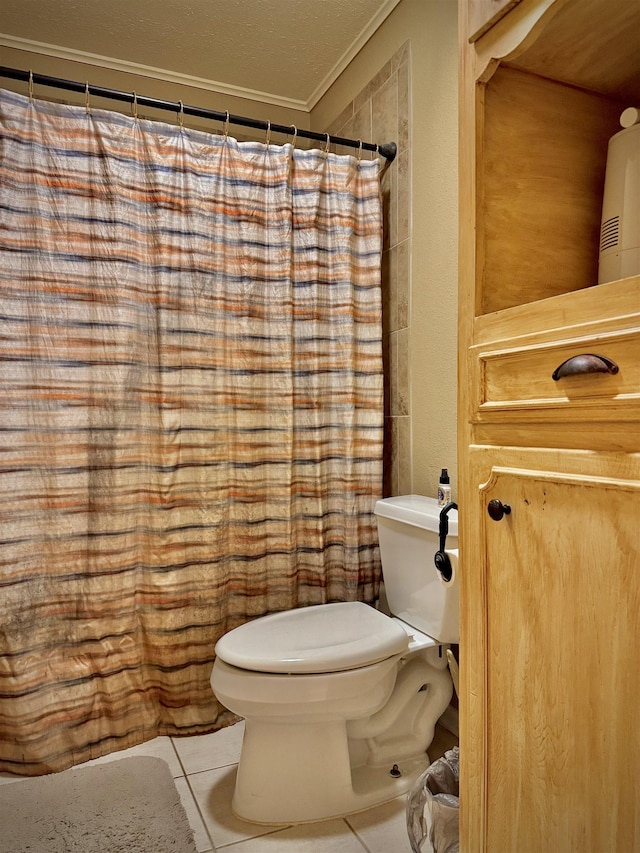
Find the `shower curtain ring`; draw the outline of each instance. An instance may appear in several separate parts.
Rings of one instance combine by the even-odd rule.
[[[132,109],[132,114],[135,120],[139,119],[138,118],[138,112],[137,95],[135,91],[133,92]]]
[[[182,129],[184,125],[184,109],[183,102],[179,100],[179,106],[178,117],[179,125],[180,129]]]
[[[292,130],[293,128],[292,143],[292,147],[295,148],[296,140],[298,132],[298,130],[296,126],[295,125],[291,125]]]
[[[90,114],[91,110],[90,109],[90,98],[89,85],[87,80],[85,86],[85,104],[86,114]]]
[[[227,140],[228,139],[229,131],[229,112],[225,110],[226,116],[223,128],[224,135],[224,139]]]
[[[358,155],[357,159],[359,163],[361,161],[363,148],[362,140],[358,139]]]
[[[329,133],[325,133],[326,139],[326,141],[324,149],[324,153],[327,154],[329,153],[330,143],[330,137]]]
[[[29,101],[33,103],[33,73],[31,69],[29,71],[29,86],[28,91]]]
[[[267,120],[267,128],[266,133],[265,144],[267,147],[270,145],[271,131],[271,122]]]

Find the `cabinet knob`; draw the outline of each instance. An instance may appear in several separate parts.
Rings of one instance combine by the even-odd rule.
[[[552,379],[556,381],[567,376],[573,375],[595,373],[602,373],[617,374],[619,370],[618,365],[610,359],[603,356],[590,353],[587,353],[574,356],[566,360],[555,369],[552,375]]]
[[[511,512],[511,507],[507,504],[503,504],[499,499],[493,499],[489,501],[487,509],[489,516],[495,521],[500,521],[504,515],[509,515]]]

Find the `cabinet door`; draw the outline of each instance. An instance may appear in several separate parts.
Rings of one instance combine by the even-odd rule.
[[[487,482],[478,486],[477,509],[484,542],[483,592],[486,621],[484,644],[485,697],[484,842],[486,853],[540,853],[541,849],[561,853],[595,853],[640,850],[640,815],[638,777],[640,750],[638,663],[640,608],[640,481],[493,465]],[[497,522],[489,517],[486,505],[495,498],[512,509]]]

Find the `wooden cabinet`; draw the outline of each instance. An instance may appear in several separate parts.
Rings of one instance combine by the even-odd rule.
[[[640,3],[623,0],[521,0],[474,41],[469,39],[477,24],[475,2],[460,0],[460,114],[459,472],[461,599],[461,850],[465,853],[628,853],[640,849],[640,746],[638,664],[640,633],[640,275],[597,286],[599,231],[608,139],[621,128],[617,119],[626,107],[640,104]],[[552,378],[559,364],[582,354],[597,354],[615,363],[616,370]],[[488,515],[488,504],[495,500],[511,509],[496,522]]]
[[[479,448],[470,454],[469,464],[476,482],[475,508],[483,542],[481,584],[474,607],[484,614],[484,706],[482,711],[485,771],[462,794],[483,798],[483,822],[467,828],[470,839],[464,848],[535,853],[542,851],[621,851],[637,851],[638,767],[637,681],[638,625],[640,597],[637,523],[640,516],[640,478],[617,454],[604,454],[590,462],[571,452]],[[499,501],[511,511],[496,523],[486,511],[490,500]],[[484,823],[484,839],[474,834]]]
[[[471,41],[476,40],[485,32],[511,8],[517,4],[521,0],[469,0],[469,24],[468,33]]]

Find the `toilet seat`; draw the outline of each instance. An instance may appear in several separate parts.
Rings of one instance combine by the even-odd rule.
[[[268,615],[235,628],[223,636],[216,645],[216,656],[231,666],[256,672],[289,674],[296,673],[320,673],[339,672],[369,665],[406,652],[409,642],[406,631],[396,622],[372,607],[361,602],[341,602],[300,608]]]

